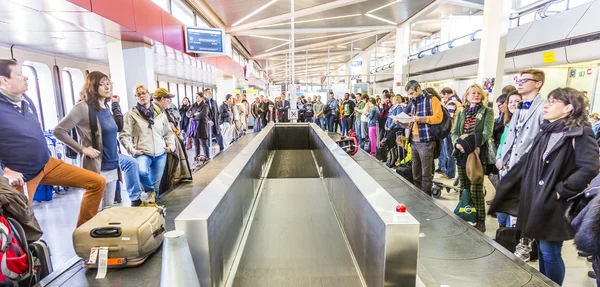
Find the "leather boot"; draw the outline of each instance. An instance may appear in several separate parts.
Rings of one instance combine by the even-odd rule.
[[[476,224],[475,227],[477,229],[483,233],[487,230],[486,229],[485,221],[483,220],[478,219]]]

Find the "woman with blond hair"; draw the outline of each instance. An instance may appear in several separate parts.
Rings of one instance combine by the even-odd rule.
[[[135,204],[146,205],[151,205],[155,204],[156,196],[158,194],[162,177],[167,163],[167,154],[176,151],[175,135],[164,112],[160,113],[154,112],[161,109],[156,103],[152,103],[150,99],[150,94],[145,86],[141,85],[137,85],[133,91],[138,103],[125,115],[123,131],[119,133],[119,138],[122,144],[125,148],[138,162],[140,176],[140,180],[145,190],[146,194]]]
[[[467,89],[466,102],[462,110],[458,111],[454,125],[452,136],[452,141],[455,147],[454,155],[457,160],[457,166],[460,183],[461,192],[466,190],[470,191],[472,201],[477,213],[477,221],[475,227],[482,232],[486,231],[485,222],[486,215],[485,210],[485,200],[483,182],[483,172],[479,182],[472,182],[467,175],[467,169],[472,169],[474,166],[467,166],[467,157],[478,148],[480,148],[479,158],[483,168],[489,163],[493,164],[493,159],[489,160],[488,153],[495,152],[488,150],[489,145],[487,144],[493,132],[494,114],[493,110],[487,106],[487,95],[479,84],[473,84]]]

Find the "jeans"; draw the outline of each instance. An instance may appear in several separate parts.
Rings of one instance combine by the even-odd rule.
[[[340,118],[341,122],[341,132],[342,136],[345,136],[346,134],[346,118],[343,118],[343,120],[341,119]]]
[[[344,118],[346,134],[351,130],[354,129],[353,125],[352,127],[353,121],[352,117],[348,117],[350,116]]]
[[[317,124],[320,126],[322,130],[326,130],[326,118],[322,117],[321,118],[317,118]]]
[[[106,179],[101,175],[97,173],[74,166],[51,156],[43,169],[36,177],[26,182],[29,204],[31,206],[36,189],[40,183],[47,185],[80,188],[85,189],[81,202],[79,214],[77,222],[77,228],[93,217],[98,213],[98,209],[101,203],[106,185]],[[16,189],[24,194],[23,186],[17,186]]]
[[[130,200],[138,200],[143,189],[140,180],[139,174],[138,163],[135,158],[120,153],[119,158],[119,164],[121,169],[123,173],[125,184]]]
[[[436,142],[432,141],[430,142],[411,142],[412,156],[412,167],[413,179],[416,187],[420,189],[426,193],[426,194],[431,195],[432,191],[432,180],[433,162],[434,150]]]
[[[551,241],[539,240],[539,271],[547,277],[559,285],[562,285],[565,275],[565,267],[564,262],[561,255],[561,250],[563,245],[563,241]]]
[[[164,153],[161,155],[153,157],[146,155],[139,155],[134,157],[138,163],[140,180],[146,192],[150,192],[154,191],[157,195],[159,193],[160,183],[166,166],[167,160],[167,155],[168,154]]]
[[[359,147],[362,147],[363,143],[362,135],[361,122],[360,120],[356,120],[354,124],[355,127],[354,128],[356,135]]]
[[[510,215],[509,215],[505,213],[498,212],[496,213],[499,226],[500,227],[511,227],[510,219]]]
[[[593,259],[592,266],[594,271],[597,276],[596,277],[596,282],[597,286],[600,286],[600,276],[597,275],[600,274],[600,255],[596,254],[593,254]]]
[[[258,117],[259,118],[255,118],[254,125],[254,132],[260,132],[262,128],[262,118]]]
[[[453,153],[453,149],[451,136],[448,136],[442,143],[441,153],[439,159],[440,169],[445,173],[448,178],[454,178],[456,175],[456,161],[452,155]]]
[[[336,115],[334,114],[332,115],[328,115],[327,118],[327,127],[329,132],[334,132],[334,124],[336,119]]]

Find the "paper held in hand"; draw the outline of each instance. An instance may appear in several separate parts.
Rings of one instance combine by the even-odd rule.
[[[402,123],[409,123],[413,121],[413,117],[409,115],[404,112],[399,113],[401,114],[390,116],[394,121],[398,121]]]

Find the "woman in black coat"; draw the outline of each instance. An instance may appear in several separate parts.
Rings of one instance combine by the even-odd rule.
[[[544,108],[544,121],[531,149],[518,164],[514,166],[499,184],[496,195],[489,209],[489,213],[504,212],[517,217],[517,229],[521,232],[521,236],[536,239],[539,243],[539,271],[560,285],[564,282],[565,268],[561,255],[563,242],[573,238],[575,233],[573,228],[564,216],[568,205],[567,200],[582,191],[599,172],[598,148],[591,127],[587,118],[589,102],[579,91],[571,88],[559,88],[552,91]]]
[[[181,116],[180,129],[183,132],[187,135],[188,131],[188,127],[189,125],[190,119],[187,115],[187,113],[191,107],[189,98],[188,97],[184,97],[183,102],[180,108],[179,107],[179,112]]]
[[[194,132],[189,135],[194,139],[195,153],[195,161],[206,161],[210,159],[209,154],[208,142],[209,138],[209,106],[202,92],[198,92],[196,95],[196,101],[189,110],[187,114],[190,119],[192,119],[192,128],[189,130]],[[205,155],[200,156],[200,145],[202,145],[202,149]]]

